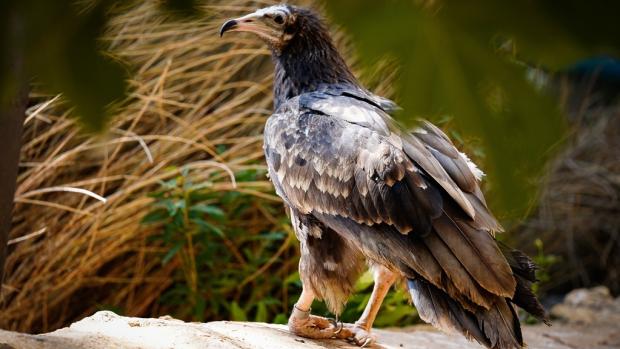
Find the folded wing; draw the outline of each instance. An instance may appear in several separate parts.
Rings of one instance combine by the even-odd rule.
[[[398,271],[411,281],[411,287],[421,293],[416,297],[421,304],[426,304],[438,295],[447,296],[441,303],[448,308],[434,311],[459,310],[468,314],[450,315],[453,321],[466,321],[451,327],[472,333],[472,318],[479,322],[477,329],[488,343],[521,341],[511,301],[518,286],[518,279],[492,235],[502,229],[487,207],[479,186],[480,173],[465,155],[460,153],[441,130],[426,122],[413,132],[405,132],[398,128],[384,109],[385,101],[378,100],[365,91],[338,87],[321,89],[289,100],[268,121],[265,131],[265,150],[271,177],[279,194],[290,206],[303,213],[312,215],[360,249],[367,258]],[[503,321],[505,329],[491,328],[483,323],[495,318]],[[428,307],[425,311],[431,321],[437,318]],[[531,302],[530,292],[520,292]]]

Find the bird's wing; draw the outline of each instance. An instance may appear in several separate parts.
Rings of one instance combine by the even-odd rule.
[[[492,227],[497,224],[482,201],[477,202],[478,183],[465,160],[459,157],[443,133],[427,124],[417,133],[394,133],[386,114],[379,106],[356,97],[318,93],[305,95],[291,99],[270,118],[265,129],[265,149],[270,175],[280,196],[293,208],[304,214],[312,214],[328,224],[328,220],[342,219],[344,228],[352,228],[351,242],[373,245],[374,256],[386,263],[399,263],[398,270],[420,275],[453,296],[488,307],[487,293],[509,298],[514,294],[515,282],[511,269],[496,244],[491,233]],[[401,249],[376,247],[391,241]],[[474,177],[474,183],[469,183],[468,176]]]
[[[480,180],[483,174],[464,153],[459,152],[443,131],[427,121],[421,121],[420,126],[410,133],[402,135],[405,153],[418,164],[448,193],[476,224],[476,227],[492,232],[503,231],[501,226],[489,211],[479,185]],[[392,129],[398,130],[397,125],[393,124]]]
[[[357,222],[369,225],[383,223],[393,225],[404,234],[412,230],[423,233],[431,229],[431,219],[441,214],[442,202],[440,191],[429,183],[423,172],[405,153],[399,136],[391,136],[385,122],[376,116],[379,109],[359,100],[347,97],[331,97],[316,100],[314,96],[302,96],[288,102],[268,120],[265,130],[265,151],[272,179],[280,195],[292,207],[303,213],[323,213],[350,218]],[[327,112],[337,112],[340,117],[333,117]],[[309,101],[304,99],[311,99],[314,104],[310,107]]]
[[[479,187],[475,168],[464,155],[458,151],[443,132],[428,122],[422,123],[421,127],[413,132],[402,132],[382,107],[388,104],[383,100],[364,91],[331,86],[312,93],[304,94],[289,101],[268,122],[265,132],[266,153],[272,168],[278,167],[273,174],[281,195],[291,201],[291,205],[306,213],[313,211],[340,215],[365,224],[386,223],[396,226],[403,234],[413,229],[424,232],[430,227],[430,219],[439,216],[442,206],[441,192],[445,191],[479,227],[492,231],[502,230],[500,226],[488,211]]]

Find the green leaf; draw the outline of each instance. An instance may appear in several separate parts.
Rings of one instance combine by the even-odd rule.
[[[196,304],[194,310],[194,316],[195,320],[200,322],[204,321],[205,315],[206,303],[204,298],[200,295],[195,295]]]
[[[288,235],[284,232],[267,232],[258,236],[258,239],[262,240],[271,241],[279,241],[284,239]]]
[[[177,188],[178,187],[177,178],[173,178],[167,181],[158,181],[159,184],[166,190],[172,190]]]
[[[184,245],[184,241],[178,241],[164,256],[162,259],[162,265],[166,265],[178,252],[183,246]]]
[[[356,310],[360,312],[364,310],[370,298],[370,294],[360,294],[360,299],[358,299],[359,304]]]
[[[288,318],[286,314],[280,313],[278,314],[277,314],[273,321],[274,324],[287,324],[288,322]]]
[[[186,204],[185,202],[186,201],[181,199],[177,200],[165,199],[167,200],[163,200],[159,203],[161,204],[168,210],[168,214],[171,216],[175,216],[179,211],[184,209]]]
[[[225,234],[221,229],[214,225],[206,221],[199,219],[193,219],[192,222],[196,223],[201,229],[203,231],[208,232],[212,232],[221,237],[225,237]]]
[[[143,217],[141,221],[142,224],[149,224],[158,223],[166,221],[169,217],[169,216],[165,210],[157,209],[159,210],[152,211]]]
[[[392,325],[398,325],[400,321],[404,318],[408,316],[413,316],[417,315],[415,308],[410,305],[403,303],[398,306],[387,309],[383,309],[386,310],[380,313],[375,322],[376,326],[380,327]]]
[[[293,284],[299,283],[300,279],[300,277],[299,272],[295,272],[291,274],[283,281],[284,285]]]
[[[257,310],[255,318],[256,323],[257,322],[267,322],[267,318],[268,314],[266,304],[260,301],[257,305]]]
[[[356,284],[355,289],[358,291],[362,291],[366,289],[371,286],[374,282],[373,276],[371,272],[367,271],[360,277]]]
[[[218,207],[211,205],[202,204],[198,204],[196,205],[195,205],[190,208],[190,212],[204,213],[216,219],[221,220],[225,219],[226,216],[224,211]]]
[[[247,319],[246,312],[236,303],[238,302],[232,302],[230,305],[230,311],[232,318],[233,321],[247,321]]]
[[[263,303],[267,306],[281,306],[283,300],[271,297],[267,297],[265,298],[264,298],[260,301]],[[276,282],[280,282],[280,278],[279,277],[275,277],[271,280],[275,283]]]
[[[236,180],[239,182],[251,181],[255,181],[257,178],[257,170],[251,169],[250,170],[246,170],[240,171],[235,174]]]
[[[29,74],[36,77],[43,87],[54,93],[60,93],[75,106],[76,114],[88,131],[101,131],[110,115],[110,105],[122,99],[126,91],[127,70],[117,62],[104,55],[99,40],[105,29],[109,11],[114,2],[105,0],[94,2],[86,9],[69,0],[59,0],[54,2],[38,1],[23,1],[19,8],[26,23],[25,34],[26,66]]]
[[[401,64],[397,85],[403,110],[396,117],[406,125],[413,125],[419,116],[436,121],[444,121],[446,115],[452,116],[461,141],[474,137],[480,139],[487,163],[483,167],[488,175],[489,188],[492,192],[488,197],[489,204],[518,217],[526,211],[536,193],[536,183],[550,154],[549,150],[561,140],[567,127],[554,98],[539,93],[527,80],[525,70],[515,62],[515,57],[523,57],[527,62],[544,63],[557,67],[589,54],[596,54],[602,47],[595,48],[591,42],[616,42],[620,36],[612,37],[600,27],[588,34],[602,35],[605,39],[592,35],[590,43],[579,37],[566,26],[569,13],[576,14],[578,8],[592,15],[592,10],[587,3],[570,1],[566,5],[567,12],[550,10],[552,1],[507,3],[490,0],[456,1],[440,0],[431,2],[398,0],[386,2],[367,0],[345,0],[325,3],[334,15],[355,38],[365,63],[369,65],[387,54],[395,56]],[[498,40],[503,44],[516,41],[516,54],[507,55],[498,51]]]

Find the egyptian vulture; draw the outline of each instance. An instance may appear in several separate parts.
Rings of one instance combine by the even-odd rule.
[[[521,252],[501,247],[493,235],[503,230],[487,207],[479,185],[481,173],[465,154],[460,153],[441,130],[427,121],[411,133],[405,130],[389,116],[397,107],[393,102],[373,94],[360,85],[337,50],[323,21],[312,10],[288,5],[278,5],[265,8],[223,24],[220,32],[252,32],[271,48],[275,65],[274,98],[274,113],[267,121],[264,132],[264,147],[270,178],[288,210],[301,248],[299,267],[303,290],[287,324],[293,333],[310,338],[342,338],[363,346],[375,341],[371,328],[382,301],[392,284],[399,280],[403,281],[421,318],[442,330],[460,333],[490,348],[522,348],[523,340],[515,305],[545,321],[547,315],[531,289],[535,267],[531,260]],[[328,319],[310,314],[310,306],[315,298],[324,301],[332,313],[341,313],[357,279],[368,267],[372,268],[375,283],[371,297],[360,319],[354,324],[335,324]]]

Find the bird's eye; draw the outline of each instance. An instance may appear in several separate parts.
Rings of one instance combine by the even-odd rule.
[[[274,21],[278,24],[282,24],[284,23],[284,19],[281,15],[277,15],[274,17]]]

